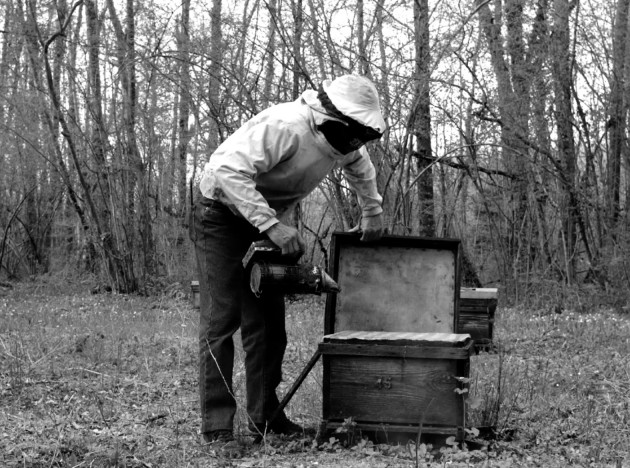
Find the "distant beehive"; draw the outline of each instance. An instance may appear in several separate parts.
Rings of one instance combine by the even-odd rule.
[[[459,309],[457,328],[457,333],[465,333],[471,335],[477,349],[483,349],[492,345],[493,337],[493,328],[497,303],[497,294],[498,292],[496,288],[460,288]]]
[[[194,308],[199,308],[200,306],[199,281],[193,280],[195,281],[191,281],[191,295],[192,303]]]

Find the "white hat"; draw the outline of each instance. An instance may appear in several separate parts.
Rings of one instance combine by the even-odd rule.
[[[326,79],[322,85],[324,90],[334,105],[342,114],[355,120],[364,125],[383,133],[387,126],[381,112],[378,93],[373,83],[368,79],[362,76],[352,74],[341,76],[332,81]]]

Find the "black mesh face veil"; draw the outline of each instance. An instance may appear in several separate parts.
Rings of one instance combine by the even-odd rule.
[[[364,125],[340,112],[334,105],[320,83],[317,97],[328,115],[343,121],[328,120],[318,127],[331,145],[344,155],[359,148],[369,141],[379,139],[383,134],[370,127]]]

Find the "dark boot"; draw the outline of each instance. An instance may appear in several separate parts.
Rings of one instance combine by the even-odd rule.
[[[273,420],[269,426],[269,430],[275,434],[292,435],[305,435],[305,429],[301,426],[295,423],[288,419],[286,415],[282,413]]]
[[[204,447],[215,456],[226,458],[238,458],[242,457],[245,448],[235,439],[231,430],[216,430],[203,433]]]
[[[278,435],[290,436],[303,436],[308,434],[308,431],[301,426],[288,419],[284,413],[282,413],[274,419],[274,420],[270,425],[269,422],[261,424],[249,424],[249,428],[254,436],[254,443],[259,443],[263,437],[270,433]]]

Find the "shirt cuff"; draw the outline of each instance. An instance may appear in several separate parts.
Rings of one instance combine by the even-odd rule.
[[[277,218],[273,217],[272,217],[258,226],[257,227],[261,233],[267,230],[276,224],[280,222]]]
[[[375,216],[380,214],[384,211],[383,210],[381,206],[371,206],[373,207],[366,208],[362,210],[362,216],[365,217]]]

